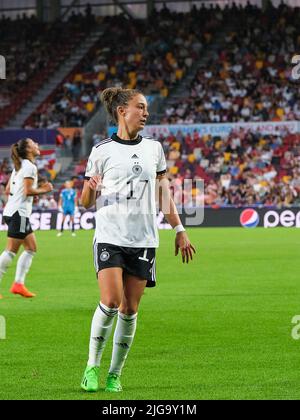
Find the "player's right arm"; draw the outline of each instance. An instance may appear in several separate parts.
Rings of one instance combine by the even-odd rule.
[[[81,202],[83,206],[87,209],[93,206],[96,202],[96,196],[97,190],[98,190],[101,183],[101,175],[97,175],[92,177],[88,180],[85,180],[81,197]]]
[[[47,182],[40,187],[39,188],[35,188],[33,187],[34,179],[30,178],[25,178],[24,181],[24,193],[27,197],[40,195],[53,191],[53,186],[51,183]]]
[[[37,176],[37,167],[31,163],[27,162],[29,161],[24,161],[24,165],[22,167],[24,178],[24,193],[26,197],[36,196],[44,194],[53,191],[53,185],[46,180],[46,178],[40,178],[40,184],[36,189],[34,186],[34,181]]]

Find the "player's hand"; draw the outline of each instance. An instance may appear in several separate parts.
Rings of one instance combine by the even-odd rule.
[[[94,191],[100,191],[102,187],[102,179],[100,175],[95,176],[91,177],[89,181],[88,182],[89,187]]]
[[[52,192],[54,188],[52,184],[53,183],[51,183],[48,182],[44,184],[43,187],[42,187],[45,193]]]
[[[186,232],[181,232],[176,235],[175,244],[175,256],[177,256],[180,249],[182,257],[182,262],[185,263],[189,263],[189,260],[193,260],[193,253],[195,254],[196,253],[196,249],[194,247],[190,242],[188,236]]]

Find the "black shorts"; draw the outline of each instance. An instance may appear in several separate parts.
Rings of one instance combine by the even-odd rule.
[[[4,216],[3,218],[8,227],[8,232],[7,237],[12,238],[23,240],[30,234],[33,233],[29,218],[24,217],[20,216],[18,212],[15,212],[12,217]]]
[[[103,269],[115,267],[121,267],[127,273],[138,277],[142,280],[147,280],[147,284],[146,287],[155,287],[156,283],[156,248],[140,248],[122,247],[110,244],[102,243],[98,243],[94,242],[94,263],[97,274]]]

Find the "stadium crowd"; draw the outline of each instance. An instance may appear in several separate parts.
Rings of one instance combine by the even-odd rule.
[[[233,131],[227,138],[214,137],[207,135],[201,137],[196,131],[191,135],[184,135],[180,132],[165,138],[160,137],[167,157],[169,169],[169,176],[175,189],[175,201],[179,206],[181,199],[181,192],[180,187],[184,179],[203,179],[205,183],[203,202],[208,206],[274,206],[279,207],[295,205],[300,205],[300,134],[293,134],[286,132],[282,132],[275,135],[264,135],[240,129]],[[185,194],[184,201],[187,205],[192,205],[193,198],[191,194]],[[202,191],[194,189],[193,196],[202,195]],[[177,183],[179,195],[176,199],[176,187]]]
[[[40,21],[34,16],[28,17],[27,15],[19,16],[13,20],[3,15],[0,18],[0,49],[1,55],[5,57],[7,66],[5,83],[0,83],[0,126],[6,122],[5,118],[8,111],[12,117],[14,114],[43,83],[71,51],[79,40],[85,36],[91,29],[94,17],[86,15],[77,15],[73,14],[68,21],[64,22],[59,20],[53,23],[49,24]],[[56,45],[60,46],[59,50]]]
[[[232,122],[296,120],[300,118],[300,94],[299,87],[291,78],[292,66],[291,59],[300,50],[300,35],[299,30],[300,8],[292,8],[282,5],[278,8],[270,7],[264,12],[258,8],[249,5],[245,9],[233,7],[230,16],[231,22],[224,38],[210,64],[202,68],[200,67],[185,96],[178,101],[170,105],[165,111],[162,123],[209,123]]]
[[[105,17],[100,23],[103,30],[103,35],[92,49],[71,75],[33,115],[26,123],[27,127],[39,128],[43,127],[54,128],[61,126],[82,127],[93,112],[98,101],[98,93],[108,87],[120,85],[128,87],[141,89],[146,95],[158,94],[166,98],[170,91],[184,76],[198,56],[204,46],[209,45],[217,28],[222,24],[222,13],[213,13],[210,9],[194,10],[189,14],[172,13],[166,8],[160,12],[156,12],[148,21],[136,20],[132,23],[124,16]]]
[[[297,28],[300,16],[300,8],[291,8],[283,5],[277,8],[271,6],[265,11],[249,4],[246,8],[233,6],[224,9],[216,8],[193,8],[190,13],[184,14],[170,12],[167,8],[156,14],[148,21],[137,20],[134,25],[128,25],[128,20],[123,16],[100,18],[99,22],[103,28],[103,36],[72,73],[26,122],[26,128],[55,128],[59,126],[82,127],[92,114],[98,101],[98,93],[107,87],[118,85],[141,89],[146,95],[157,94],[167,97],[176,84],[180,82],[189,69],[200,57],[200,52],[208,51],[210,46],[215,43],[215,35],[221,27],[225,32],[209,65],[201,66],[185,95],[166,109],[161,123],[203,123],[292,120],[300,117],[300,95],[298,87],[291,79],[291,58],[300,49],[300,36]]]
[[[286,131],[282,131],[272,135],[263,135],[242,129],[232,131],[230,135],[224,138],[207,135],[201,136],[197,131],[186,135],[179,131],[166,137],[160,136],[157,140],[161,142],[166,155],[168,166],[168,174],[174,193],[174,197],[176,205],[194,206],[196,199],[208,206],[270,206],[281,207],[300,206],[300,134],[293,134]],[[0,166],[0,209],[4,204],[5,200],[4,187],[7,182],[11,168],[9,161],[5,159]],[[76,166],[72,179],[79,198],[83,183],[86,164],[86,159],[81,159]],[[62,185],[57,185],[57,190],[55,196],[41,198],[37,206],[44,209],[49,208],[55,209]],[[182,186],[185,179],[204,180],[204,191],[200,189],[194,184],[192,190],[182,191]]]

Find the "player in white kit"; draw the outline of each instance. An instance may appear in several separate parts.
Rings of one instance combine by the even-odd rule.
[[[14,284],[12,285],[11,292],[27,298],[31,298],[36,296],[25,287],[25,278],[31,266],[33,258],[37,251],[36,239],[31,227],[29,219],[32,211],[33,196],[44,194],[53,190],[52,184],[47,182],[38,189],[38,173],[36,165],[34,163],[36,157],[40,155],[39,145],[31,139],[23,139],[12,146],[12,158],[14,165],[14,169],[6,188],[6,192],[9,198],[3,213],[4,220],[8,227],[8,239],[6,249],[0,256],[0,281],[23,244],[24,250],[18,260]]]
[[[109,114],[118,126],[118,132],[94,147],[88,161],[84,186],[81,199],[85,208],[89,208],[96,203],[96,228],[94,242],[94,261],[100,287],[101,301],[95,312],[92,323],[88,363],[83,378],[81,386],[85,391],[94,392],[99,388],[99,369],[103,351],[112,331],[114,318],[118,315],[114,338],[112,359],[106,384],[106,391],[117,392],[122,390],[120,376],[134,338],[136,328],[138,307],[145,288],[155,286],[156,281],[155,264],[155,252],[159,245],[157,228],[156,189],[158,179],[160,184],[159,203],[163,211],[163,199],[167,206],[164,212],[168,221],[176,231],[175,254],[181,249],[183,261],[189,262],[195,252],[182,225],[174,203],[171,197],[168,178],[166,177],[167,165],[161,144],[153,139],[143,137],[138,134],[144,128],[148,115],[146,98],[139,91],[128,89],[110,88],[103,91],[101,99]]]

